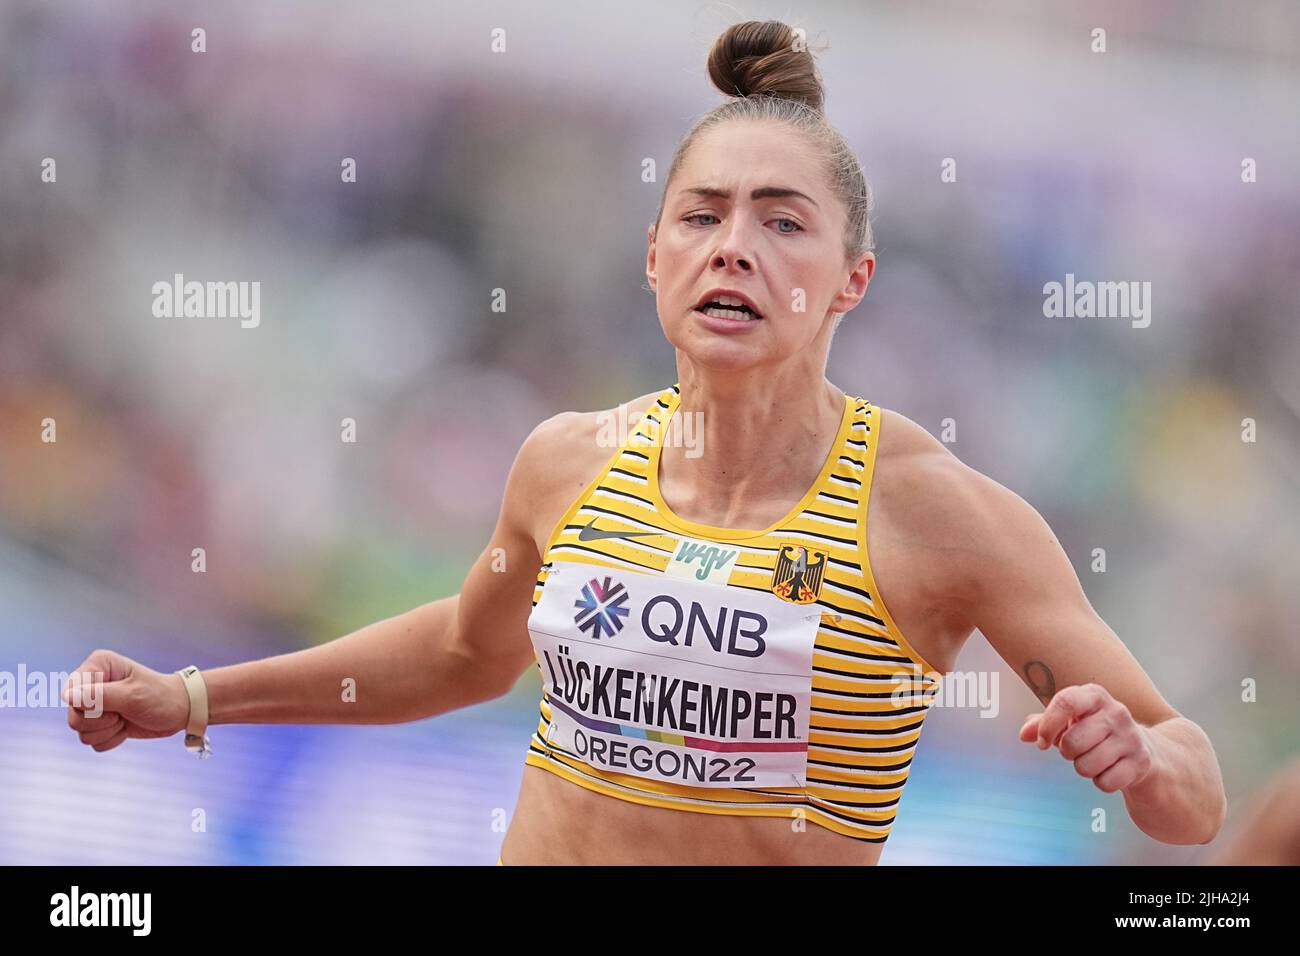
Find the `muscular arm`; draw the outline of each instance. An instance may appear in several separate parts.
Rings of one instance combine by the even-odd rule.
[[[1041,738],[1040,747],[1054,746],[1103,792],[1121,791],[1131,818],[1149,837],[1170,843],[1206,843],[1217,835],[1227,809],[1219,766],[1211,743],[1200,727],[1171,708],[1125,645],[1092,608],[1064,551],[1043,518],[1018,495],[960,462],[932,438],[932,447],[912,457],[920,495],[933,502],[926,535],[943,544],[951,563],[951,592],[962,616],[978,629],[1045,706],[1042,715],[1032,715],[1022,730],[1022,740]]]
[[[466,577],[459,594],[436,600],[319,646],[284,655],[204,671],[212,723],[392,723],[422,719],[496,697],[507,692],[534,657],[526,626],[540,559],[532,532],[540,485],[551,476],[547,461],[562,415],[539,424],[520,449],[511,470],[496,526],[489,542]],[[355,685],[355,701],[344,699],[345,680]]]

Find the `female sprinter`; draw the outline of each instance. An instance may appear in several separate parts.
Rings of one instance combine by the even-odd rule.
[[[459,592],[318,647],[238,665],[164,675],[107,650],[94,652],[77,671],[103,674],[102,716],[69,703],[69,723],[95,751],[187,729],[187,744],[199,744],[206,725],[229,723],[387,723],[422,719],[504,695],[528,667],[537,667],[543,682],[540,721],[528,747],[521,791],[500,855],[506,864],[875,864],[889,833],[937,681],[976,627],[1043,702],[1020,729],[1020,741],[1055,750],[1104,793],[1121,792],[1134,823],[1155,840],[1178,844],[1208,843],[1220,829],[1226,806],[1216,755],[1205,733],[1171,707],[1086,598],[1070,563],[1040,515],[1017,495],[966,466],[913,421],[840,390],[823,375],[835,326],[863,297],[874,271],[867,182],[850,147],[826,121],[814,59],[780,22],[745,22],[727,29],[709,52],[709,77],[731,99],[702,118],[677,149],[648,241],[646,273],[665,335],[676,352],[678,382],[607,412],[561,413],[535,426],[510,470],[497,527]],[[624,417],[635,426],[610,441],[610,423]],[[356,680],[356,702],[340,699],[344,678]]]

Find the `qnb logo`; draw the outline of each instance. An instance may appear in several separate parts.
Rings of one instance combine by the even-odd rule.
[[[131,927],[134,936],[148,936],[151,929],[151,893],[80,893],[78,885],[72,885],[70,893],[58,893],[51,897],[50,924],[56,927]]]
[[[582,597],[573,604],[579,610],[574,619],[580,630],[589,631],[592,638],[597,639],[603,636],[612,636],[623,628],[623,619],[627,617],[629,610],[626,606],[629,596],[622,583],[611,584],[611,576],[605,576],[603,583],[594,577],[583,587]]]
[[[671,595],[659,594],[645,603],[641,618],[642,627],[650,640],[675,646],[682,645],[691,647],[701,635],[715,651],[752,658],[760,657],[766,652],[766,642],[763,636],[768,629],[768,619],[759,613],[734,608],[718,607],[716,621],[710,621],[709,612],[697,602],[691,601],[688,609]]]

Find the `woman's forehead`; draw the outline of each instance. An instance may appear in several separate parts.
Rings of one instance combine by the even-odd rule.
[[[824,206],[827,192],[816,153],[792,131],[774,124],[730,123],[709,131],[693,143],[679,170],[674,183],[674,191],[680,196],[694,196],[703,188],[728,192],[731,198],[747,196],[755,189],[775,187],[796,191],[813,200],[815,205]]]

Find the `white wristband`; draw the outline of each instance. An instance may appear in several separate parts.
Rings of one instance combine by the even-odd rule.
[[[177,672],[182,678],[190,701],[190,711],[186,729],[185,746],[199,757],[204,758],[211,756],[212,750],[206,732],[209,717],[206,685],[198,668],[192,665]]]

